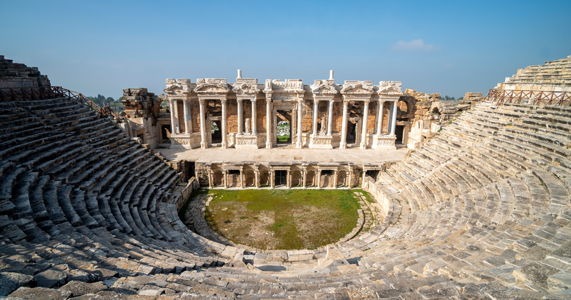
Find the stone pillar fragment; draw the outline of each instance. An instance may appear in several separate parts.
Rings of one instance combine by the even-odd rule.
[[[319,101],[315,99],[314,98],[313,105],[313,109],[312,128],[312,135],[315,136],[317,135],[317,127],[318,109]]]
[[[338,171],[336,170],[334,170],[333,179],[333,188],[336,188],[337,187],[338,177]]]
[[[227,137],[226,128],[227,116],[226,118],[227,112],[226,110],[227,106],[226,104],[227,100],[225,99],[221,99],[222,109],[222,122],[221,126],[222,142],[222,148],[227,148]]]
[[[393,100],[392,113],[390,136],[395,135],[396,122],[398,106],[397,107],[398,101],[399,100],[395,100],[394,102]]]
[[[173,110],[175,118],[174,117],[175,122],[174,123],[175,127],[173,128],[173,132],[179,134],[180,134],[180,121],[178,118],[179,115],[178,110],[178,105],[177,100],[173,100]]]
[[[367,145],[367,130],[369,101],[365,101],[364,104],[363,115],[362,124],[362,128],[360,146],[361,149],[366,149]]]
[[[383,114],[384,104],[384,100],[380,99],[379,100],[377,108],[376,127],[376,131],[375,131],[377,135],[381,135],[382,133],[382,128]]]
[[[330,136],[332,135],[333,114],[333,109],[334,101],[332,98],[329,102],[328,110],[327,129],[327,135]]]
[[[272,125],[272,121],[271,100],[271,96],[266,97],[266,148],[272,148],[272,128],[271,130]]]
[[[191,117],[190,102],[189,100],[183,100],[184,112],[184,119],[185,129],[185,133],[188,134],[192,133]]]
[[[176,133],[175,128],[175,119],[176,117],[174,113],[174,101],[175,100],[171,99],[169,101],[170,110],[171,124],[171,134],[175,134]]]
[[[302,148],[302,117],[303,100],[298,100],[297,117],[297,135],[296,148]]]
[[[254,97],[251,101],[251,107],[252,125],[252,135],[256,136],[257,134],[257,125],[256,106],[256,98]]]
[[[199,100],[200,108],[200,128],[201,138],[201,142],[200,144],[202,149],[206,149],[207,148],[206,137],[206,131],[205,104],[205,100],[201,99]]]
[[[237,114],[238,128],[237,130],[239,135],[243,134],[243,99],[237,99]]]
[[[347,117],[348,103],[347,101],[343,101],[343,105],[342,124],[341,136],[340,145],[340,149],[345,149],[346,147],[347,124]]]

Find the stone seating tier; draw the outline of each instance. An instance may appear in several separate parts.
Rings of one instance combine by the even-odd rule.
[[[328,247],[325,259],[319,263],[309,261],[295,274],[293,265],[281,262],[277,267],[287,269],[284,277],[278,272],[264,272],[252,265],[244,266],[241,250],[208,241],[188,230],[178,217],[176,210],[178,175],[158,158],[127,138],[107,119],[101,118],[73,99],[60,98],[40,101],[5,101],[0,104],[3,128],[21,129],[20,134],[2,130],[0,170],[0,276],[12,284],[6,294],[22,297],[40,293],[62,297],[88,295],[108,296],[133,295],[170,295],[206,298],[231,298],[255,294],[259,297],[365,298],[370,297],[439,298],[542,298],[567,298],[569,289],[571,224],[571,170],[569,160],[569,109],[545,106],[479,104],[456,119],[403,162],[393,164],[367,187],[378,199],[387,203],[386,217],[357,238]],[[230,257],[221,255],[225,251],[233,253]]]

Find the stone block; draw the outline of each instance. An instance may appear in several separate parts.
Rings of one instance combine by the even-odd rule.
[[[63,300],[68,298],[71,296],[71,292],[64,290],[59,290],[40,287],[32,288],[25,287],[21,287],[15,291],[8,296],[15,299],[30,300],[39,300],[43,299],[50,300]]]
[[[34,278],[37,283],[38,287],[47,287],[49,288],[59,286],[65,283],[67,278],[67,274],[61,271],[53,269],[49,269],[35,275]]]
[[[60,290],[66,291],[70,292],[72,297],[81,296],[87,294],[94,294],[107,288],[107,286],[101,282],[87,283],[85,282],[72,280],[60,288]]]
[[[32,283],[33,279],[33,276],[19,273],[9,272],[0,272],[0,296],[6,296],[15,290],[22,286],[26,286]]]

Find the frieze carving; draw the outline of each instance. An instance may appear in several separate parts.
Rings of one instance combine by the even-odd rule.
[[[314,144],[327,145],[331,144],[332,138],[331,136],[316,136],[312,137],[312,143]]]
[[[198,78],[194,91],[199,94],[225,94],[230,91],[230,87],[226,79],[216,78]]]
[[[343,94],[358,95],[369,95],[373,93],[374,89],[372,81],[364,80],[366,81],[352,80],[345,80],[341,90],[342,95]]]
[[[379,83],[379,87],[378,94],[387,95],[402,95],[402,82],[398,81],[380,81]]]
[[[257,84],[257,79],[248,79],[238,78],[234,84],[232,85],[232,89],[237,95],[252,94],[256,95],[259,91]]]
[[[257,145],[257,136],[253,135],[248,136],[240,135],[238,136],[236,136],[236,144],[239,145]]]
[[[265,82],[264,92],[269,92],[274,91],[281,92],[304,93],[304,88],[303,81],[300,79],[287,79],[283,81],[279,80],[273,80],[267,79]]]
[[[337,86],[334,81],[335,80],[315,80],[313,84],[310,87],[312,92],[317,95],[334,95],[338,93]]]
[[[189,145],[190,143],[190,139],[188,138],[179,138],[171,137],[171,139],[175,141],[178,144],[185,145]]]
[[[166,87],[163,91],[168,95],[184,95],[188,94],[191,90],[191,83],[190,79],[166,79]]]

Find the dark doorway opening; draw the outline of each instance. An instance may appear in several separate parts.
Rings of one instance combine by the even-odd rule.
[[[365,172],[365,176],[368,177],[370,177],[376,180],[377,177],[379,172],[378,170],[368,170]]]
[[[400,144],[401,145],[405,143],[403,143],[404,131],[404,127],[406,126],[400,125],[396,125],[395,130],[396,140],[396,144]]]
[[[276,170],[275,173],[275,186],[285,186],[287,183],[287,171],[283,170]]]
[[[184,160],[180,162],[182,163],[183,179],[184,181],[188,181],[191,177],[197,176],[195,174],[195,162],[193,161],[188,161]]]
[[[356,141],[356,123],[348,122],[347,125],[347,130],[346,143],[349,144],[354,144]]]
[[[171,132],[172,134],[172,130],[170,125],[162,125],[161,128],[161,144],[166,144],[170,143],[170,141],[169,136]]]
[[[211,128],[211,140],[213,144],[216,143],[221,143],[222,141],[221,122],[222,121],[217,120],[216,121],[212,121]]]

